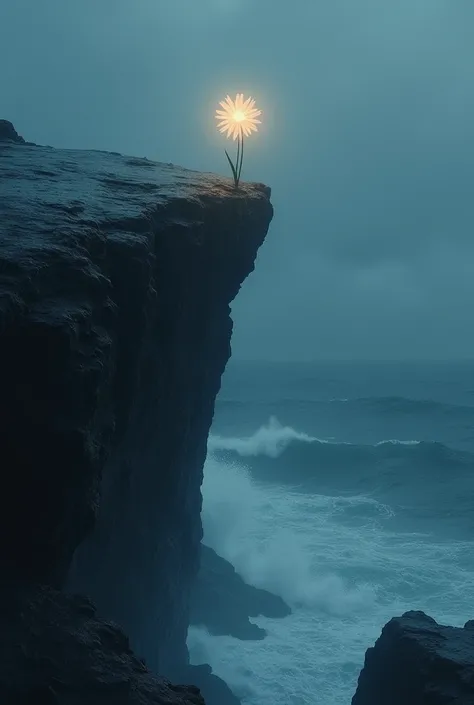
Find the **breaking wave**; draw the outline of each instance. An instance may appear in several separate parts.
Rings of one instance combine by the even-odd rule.
[[[445,512],[449,513],[457,508],[462,514],[468,502],[474,502],[474,454],[467,451],[457,450],[439,442],[421,441],[414,439],[386,439],[371,445],[355,444],[319,438],[282,424],[274,417],[246,438],[211,436],[208,445],[209,452],[220,461],[243,464],[255,480],[289,485],[297,489],[325,494],[337,492],[342,495],[364,494],[385,501],[388,496],[395,501],[409,503],[423,495],[426,509],[438,504],[440,497],[444,495]]]
[[[243,438],[233,437],[210,436],[207,450],[219,454],[244,458],[264,456],[275,460],[285,453],[286,464],[290,455],[292,460],[307,461],[324,461],[332,466],[339,464],[343,461],[372,463],[384,459],[399,459],[415,457],[418,463],[422,459],[445,463],[448,459],[451,463],[462,464],[474,462],[474,455],[468,452],[453,449],[439,442],[421,441],[413,439],[386,439],[371,445],[356,444],[315,437],[280,423],[276,417],[271,417],[268,422],[251,435]]]

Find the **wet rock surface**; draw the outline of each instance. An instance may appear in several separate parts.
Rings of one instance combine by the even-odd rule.
[[[276,618],[282,618],[291,614],[291,610],[282,598],[266,590],[251,586],[242,579],[231,564],[206,545],[201,546],[201,563],[196,586],[192,592],[190,620],[193,625],[205,625],[210,633],[217,635],[230,635],[243,640],[262,639],[266,637],[266,631],[251,622],[249,618],[261,616]]]
[[[25,140],[19,135],[11,122],[3,119],[0,119],[0,142],[13,142],[18,143],[25,144]]]
[[[474,705],[474,621],[470,621],[462,628],[439,625],[436,621],[422,612],[411,611],[387,623],[375,645],[366,652],[365,663],[360,675],[357,690],[352,700],[353,705]]]

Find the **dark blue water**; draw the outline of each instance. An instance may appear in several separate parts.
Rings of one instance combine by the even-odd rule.
[[[474,533],[474,364],[270,364],[232,363],[227,371],[217,405],[205,473],[203,517],[206,541],[228,558],[248,581],[281,594],[291,605],[294,613],[285,620],[258,620],[270,632],[265,642],[243,642],[225,637],[211,637],[202,630],[191,630],[190,643],[193,660],[209,660],[249,705],[342,705],[350,702],[366,648],[374,642],[385,620],[408,609],[423,609],[439,620],[459,625],[474,616],[474,561],[471,543]]]

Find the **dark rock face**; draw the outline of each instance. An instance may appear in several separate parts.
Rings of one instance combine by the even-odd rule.
[[[273,215],[266,186],[245,184],[236,192],[229,180],[115,154],[44,148],[9,138],[0,140],[0,429],[5,483],[0,498],[0,575],[61,588],[69,576],[69,587],[89,594],[97,603],[100,614],[124,627],[136,652],[154,671],[165,675],[187,667],[186,637],[189,609],[189,592],[197,574],[201,535],[201,484],[207,437],[221,376],[230,353],[231,322],[229,304],[252,267]]]
[[[0,702],[4,705],[74,705],[86,702],[93,705],[205,705],[197,686],[176,686],[163,679],[152,675],[141,661],[135,657],[129,646],[128,639],[120,628],[97,618],[93,604],[86,598],[65,595],[50,588],[22,588],[10,586],[0,588]]]
[[[17,133],[12,123],[6,120],[1,119],[0,122],[0,142],[12,142],[24,144],[25,140]]]
[[[202,692],[206,694],[206,705],[241,705],[240,699],[236,697],[224,681],[213,674],[210,666],[205,664],[194,666],[188,666],[185,672],[184,682],[189,681],[196,685]]]
[[[359,678],[357,691],[352,700],[353,705],[474,705],[474,630],[472,621],[466,623],[464,629],[440,625],[422,612],[412,611],[390,621],[384,628],[374,647],[366,651],[365,664]]]
[[[281,618],[289,615],[291,611],[287,604],[279,597],[265,590],[248,585],[236,572],[232,565],[222,558],[210,547],[201,545],[201,562],[197,582],[191,596],[191,607],[190,618],[191,624],[206,626],[210,633],[217,635],[228,634],[243,640],[262,639],[267,635],[265,630],[250,622],[249,617],[263,616]]]

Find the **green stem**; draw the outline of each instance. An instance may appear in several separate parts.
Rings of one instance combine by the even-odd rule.
[[[237,154],[235,167],[226,149],[225,153],[231,168],[234,180],[234,187],[237,189],[239,185],[242,168],[243,158],[243,133],[237,137]]]
[[[240,137],[240,143],[241,148],[240,153],[240,166],[238,166],[237,177],[237,186],[239,185],[242,168],[243,159],[244,151],[244,137],[243,132]]]
[[[225,150],[225,154],[231,168],[234,180],[234,187],[236,187],[237,181],[237,172],[235,167],[227,151],[228,150]]]
[[[240,134],[237,139],[237,153],[235,167],[234,184],[235,188],[238,188],[239,180],[239,171],[240,149]]]

